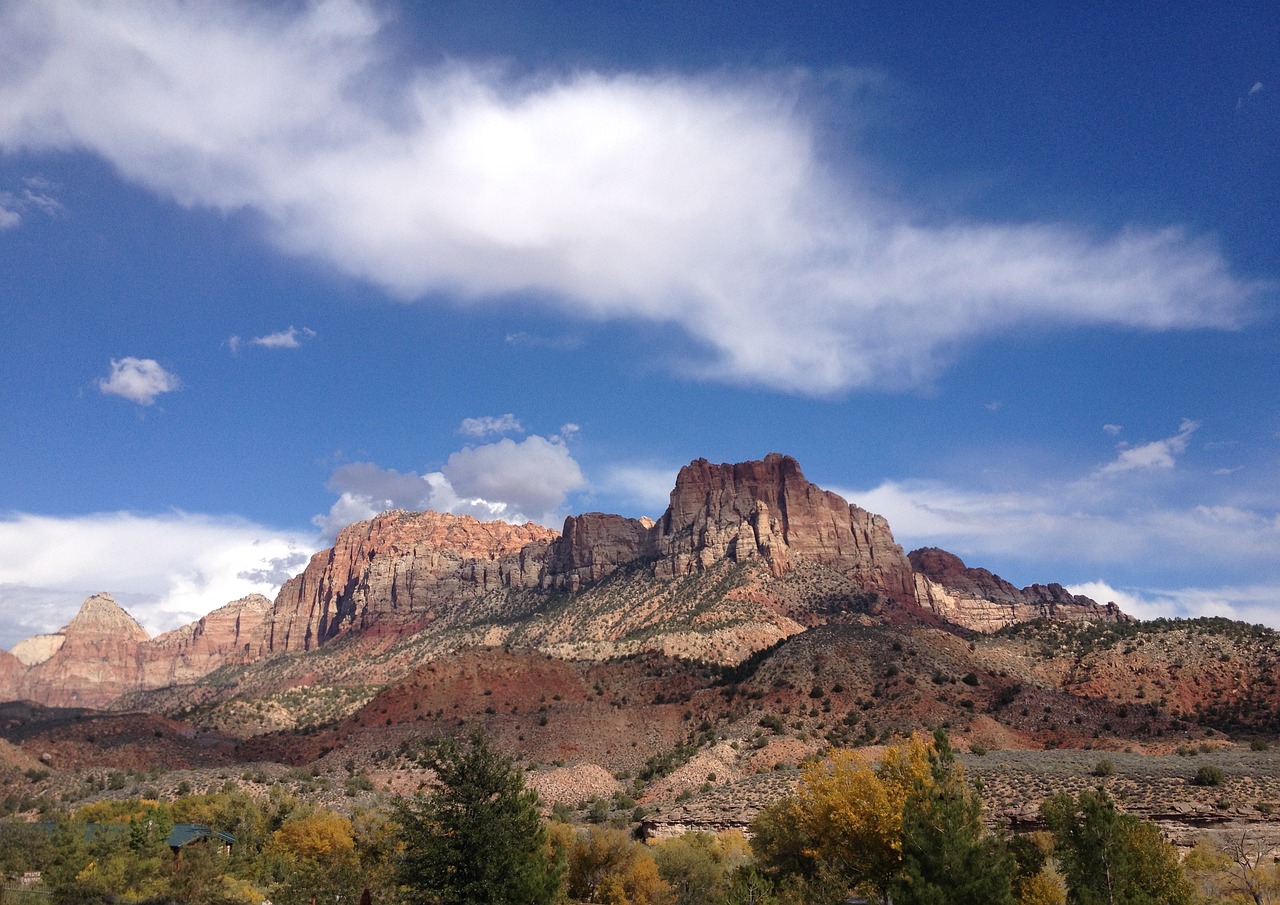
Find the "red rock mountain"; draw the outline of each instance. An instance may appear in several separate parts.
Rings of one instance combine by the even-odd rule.
[[[1125,618],[1113,605],[1102,606],[1052,585],[1019,589],[940,550],[925,549],[906,556],[883,519],[807,481],[793,458],[772,453],[761,461],[715,465],[701,458],[680,469],[666,512],[655,522],[594,512],[567,518],[561,533],[533,524],[515,525],[431,512],[390,511],[342,530],[332,548],[316,554],[303,572],[285,584],[273,604],[260,597],[237,601],[184,628],[153,639],[105,594],[90,599],[62,632],[25,641],[14,650],[20,665],[0,661],[0,691],[44,703],[101,705],[126,692],[191,682],[226,663],[248,663],[275,654],[312,651],[342,638],[361,641],[365,655],[415,638],[426,639],[410,654],[383,662],[383,671],[412,667],[404,660],[466,645],[516,643],[586,660],[649,648],[731,663],[807,627],[846,617],[871,600],[902,619],[924,618],[982,631],[1040,617],[1115,621]]]
[[[262,655],[262,624],[272,603],[258,594],[227,604],[192,625],[153,638],[106,593],[88,597],[75,617],[57,633],[28,639],[14,648],[22,656],[6,655],[10,660],[0,660],[0,693],[7,699],[23,699],[46,705],[103,707],[125,693],[195,681],[224,664],[247,661]]]

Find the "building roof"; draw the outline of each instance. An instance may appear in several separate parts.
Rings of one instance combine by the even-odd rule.
[[[232,845],[236,842],[235,836],[220,830],[214,830],[206,826],[186,823],[175,824],[165,843],[171,848],[176,849],[196,840],[217,837],[227,844]]]

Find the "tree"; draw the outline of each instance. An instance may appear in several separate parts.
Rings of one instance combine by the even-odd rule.
[[[929,744],[914,736],[901,745],[889,748],[874,766],[856,752],[838,749],[826,760],[807,767],[796,794],[763,811],[752,824],[752,847],[761,863],[776,872],[798,874],[815,887],[829,888],[831,877],[838,878],[846,889],[859,886],[877,891],[884,899],[901,868],[903,815],[907,800],[932,784]]]
[[[361,887],[360,867],[355,848],[351,821],[331,811],[317,810],[293,816],[274,832],[267,848],[264,866],[271,885],[271,900],[279,905],[302,905],[312,900],[331,901],[339,895],[353,902]]]
[[[592,827],[577,835],[569,860],[568,891],[573,900],[611,905],[657,905],[667,899],[668,887],[660,876],[654,857],[646,846],[636,843],[625,831]]]
[[[1014,905],[1012,882],[1016,867],[1013,857],[1001,838],[988,831],[981,819],[981,800],[964,779],[945,731],[938,730],[927,753],[931,773],[907,798],[903,809],[901,835],[902,868],[891,883],[895,905]]]
[[[1154,824],[1131,815],[1120,813],[1104,790],[1084,792],[1074,799],[1066,793],[1058,793],[1042,805],[1041,814],[1054,836],[1056,854],[1066,879],[1069,905],[1188,905],[1192,900],[1192,888],[1181,868],[1176,850],[1165,841]]]
[[[522,773],[510,759],[495,752],[483,735],[475,734],[465,744],[446,736],[428,750],[424,763],[434,771],[438,788],[429,797],[420,795],[397,805],[397,819],[403,829],[404,849],[397,863],[398,879],[404,888],[404,900],[412,905],[480,905],[506,903],[542,905],[553,901],[561,885],[562,871],[549,846],[547,832],[538,810],[536,793],[525,788]]]

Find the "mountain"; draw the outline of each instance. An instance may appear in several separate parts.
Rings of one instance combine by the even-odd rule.
[[[74,618],[55,634],[35,636],[17,644],[7,660],[0,658],[0,693],[8,700],[20,699],[46,705],[72,707],[103,707],[128,692],[192,682],[229,663],[244,662],[262,656],[261,627],[272,603],[258,594],[227,604],[188,626],[151,638],[143,627],[117,604],[109,594],[102,593],[87,598]]]
[[[389,511],[340,531],[332,548],[314,555],[304,571],[284,584],[274,603],[259,597],[234,602],[185,628],[153,639],[105,594],[90,598],[64,630],[19,643],[14,654],[24,666],[7,694],[46,704],[101,706],[125,693],[190,683],[224,667],[261,663],[240,677],[246,687],[267,691],[315,681],[381,683],[397,680],[427,659],[470,646],[519,646],[567,659],[599,660],[650,651],[728,665],[814,626],[864,616],[986,632],[1037,618],[1114,622],[1127,618],[1117,610],[1050,585],[1018,589],[984,570],[970,569],[945,551],[924,550],[905,555],[884,519],[808,482],[795,459],[774,453],[761,460],[717,465],[700,458],[680,470],[666,510],[657,522],[593,512],[567,518],[560,533],[531,523],[516,525],[432,512]],[[295,656],[325,650],[324,658]]]

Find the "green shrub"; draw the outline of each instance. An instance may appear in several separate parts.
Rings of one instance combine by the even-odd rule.
[[[1208,787],[1212,787],[1221,785],[1225,778],[1223,770],[1219,767],[1215,765],[1202,765],[1198,769],[1193,780],[1194,785]]]

